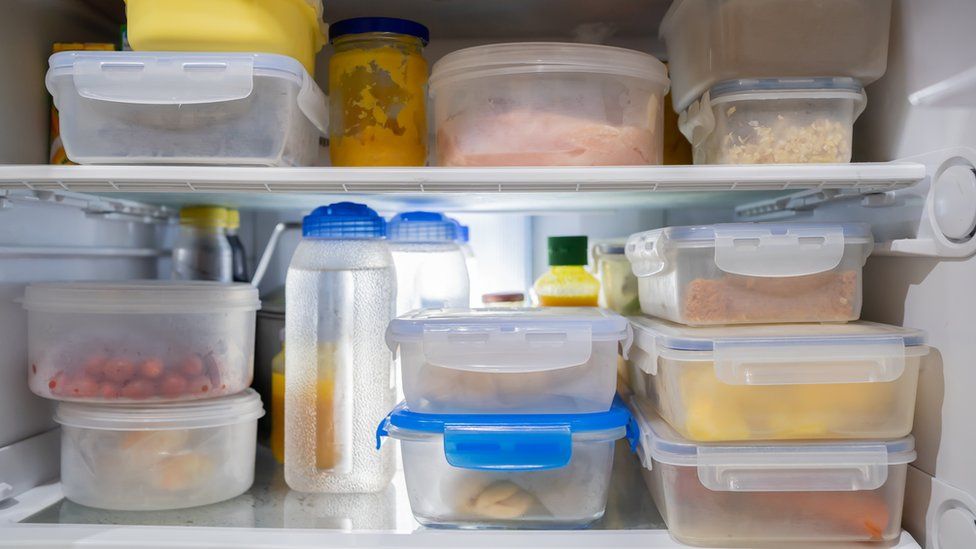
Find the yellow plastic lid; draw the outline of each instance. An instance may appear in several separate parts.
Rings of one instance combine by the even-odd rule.
[[[228,212],[225,208],[214,206],[191,206],[182,208],[180,212],[180,224],[201,228],[215,228],[219,227],[224,228],[228,227]]]
[[[226,209],[227,216],[227,220],[226,227],[230,229],[236,229],[240,227],[240,215],[238,210],[234,209]]]

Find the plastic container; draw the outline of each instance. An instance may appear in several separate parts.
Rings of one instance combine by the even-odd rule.
[[[388,237],[397,275],[397,315],[401,315],[416,309],[427,308],[468,308],[470,297],[470,289],[466,258],[459,242],[461,233],[459,223],[440,213],[419,211],[397,214],[388,223]]]
[[[328,31],[335,51],[329,61],[329,91],[331,99],[330,157],[333,166],[424,166],[427,160],[427,115],[426,108],[428,65],[421,52],[430,39],[428,29],[419,23],[401,19],[381,17],[362,17],[335,22]]]
[[[228,234],[229,223],[228,212],[225,208],[210,206],[190,206],[180,210],[180,227],[172,254],[172,278],[176,280],[209,280],[223,282],[231,282],[235,277],[235,251]]]
[[[395,404],[396,385],[392,355],[384,344],[385,330],[394,316],[396,283],[393,261],[385,237],[386,221],[366,205],[344,202],[318,208],[303,219],[302,238],[291,260],[286,277],[285,409],[284,474],[288,487],[301,492],[345,493],[378,493],[388,485],[395,471],[394,455],[391,449],[376,452],[370,426],[378,424]]]
[[[140,51],[238,52],[265,52],[285,55],[299,60],[308,72],[314,73],[315,55],[325,44],[325,24],[322,19],[323,11],[322,0],[177,0],[126,0],[127,39],[133,50]]]
[[[224,284],[213,282],[150,281],[33,283],[27,287],[23,305],[28,310],[29,386],[39,396],[59,400],[112,403],[150,400],[166,402],[210,398],[237,393],[247,388],[252,381],[255,325],[255,312],[260,304],[256,289],[247,284]]]
[[[668,53],[674,111],[681,112],[717,82],[740,78],[810,77],[831,75],[853,77],[866,85],[880,78],[886,70],[892,0],[676,0],[661,21],[660,34]]]
[[[670,86],[664,65],[650,55],[627,49],[585,44],[535,42],[487,45],[463,49],[446,55],[433,66],[430,81],[432,119],[436,133],[436,148],[431,165],[452,166],[492,166],[633,165],[661,164],[663,156],[663,98]]]
[[[866,97],[861,83],[851,78],[814,78],[810,79],[779,79],[727,81],[714,86],[680,116],[680,129],[693,145],[693,156],[695,164],[754,164],[845,163],[851,161],[853,124],[865,107]]]
[[[876,441],[743,444],[735,445],[696,444],[684,440],[646,408],[631,406],[642,433],[638,452],[644,465],[643,474],[653,498],[673,537],[686,544],[718,547],[793,546],[800,543],[874,542],[894,540],[900,535],[907,466],[916,458],[913,437]]]
[[[421,524],[430,526],[474,528],[581,528],[603,516],[606,505],[616,439],[628,437],[633,449],[638,435],[626,407],[618,399],[609,409],[599,413],[566,415],[443,415],[414,413],[401,403],[377,429],[377,448],[385,435],[400,441],[405,479],[412,512]]]
[[[631,386],[637,394],[649,398],[663,418],[684,437],[696,441],[738,441],[804,439],[879,439],[903,437],[911,432],[921,358],[928,353],[924,333],[916,330],[860,321],[846,324],[806,324],[754,325],[692,328],[645,317],[631,317],[635,340],[629,355]]]
[[[80,164],[196,164],[298,166],[312,165],[318,157],[320,136],[327,135],[328,119],[325,96],[298,61],[281,55],[241,53],[143,53],[131,52],[65,52],[52,55],[46,83],[60,114],[61,136],[69,159]]]
[[[593,308],[499,309],[419,310],[396,319],[390,325],[386,338],[392,350],[400,352],[403,388],[407,406],[413,411],[423,413],[538,414],[603,412],[610,407],[615,389],[618,346],[628,350],[631,335],[628,321],[612,312]]]
[[[595,244],[592,249],[593,260],[600,285],[599,306],[608,308],[622,315],[631,315],[640,312],[637,285],[637,280],[632,271],[630,264],[625,254],[625,244],[621,242],[605,242]]]
[[[539,305],[545,307],[597,307],[599,299],[600,282],[585,269],[587,262],[587,236],[556,236],[547,238],[547,246],[549,270],[541,275],[534,283],[533,289]]]
[[[672,227],[633,234],[627,241],[626,254],[637,277],[641,310],[646,314],[689,325],[849,321],[859,319],[862,301],[862,268],[874,245],[869,226],[860,224],[774,223],[734,223],[703,226]]]
[[[54,417],[61,426],[61,481],[65,497],[81,505],[116,510],[159,510],[183,508],[209,504],[229,499],[244,493],[253,484],[254,472],[257,420],[264,414],[258,394],[250,389],[235,395],[211,400],[179,404],[100,405],[96,404],[60,403]]]

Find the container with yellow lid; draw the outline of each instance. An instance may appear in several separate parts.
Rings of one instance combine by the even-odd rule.
[[[180,210],[180,229],[173,251],[172,274],[174,279],[183,280],[211,280],[229,282],[233,281],[233,251],[227,237],[228,217],[228,210],[222,207],[212,206],[188,206]]]

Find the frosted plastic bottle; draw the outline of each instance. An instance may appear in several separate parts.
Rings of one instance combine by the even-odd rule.
[[[387,229],[397,274],[397,304],[396,311],[398,316],[419,308],[465,308],[469,307],[470,291],[466,258],[459,244],[460,224],[440,213],[417,211],[402,213],[392,218]]]
[[[396,283],[393,261],[385,235],[386,222],[365,205],[345,202],[318,208],[303,220],[303,237],[294,254],[286,278],[285,401],[285,479],[289,487],[301,492],[366,493],[384,490],[394,474],[394,454],[387,448],[375,449],[375,428],[395,404],[395,385],[392,356],[385,342],[385,331],[394,314]]]
[[[180,228],[172,253],[172,278],[178,280],[208,280],[224,282],[232,282],[232,250],[226,234],[227,220],[227,212],[223,207],[205,206],[190,206],[182,209],[180,213]]]
[[[548,257],[550,269],[536,280],[534,288],[540,306],[597,307],[600,288],[599,281],[585,269],[587,262],[587,236],[559,236],[548,238]]]
[[[470,244],[470,230],[468,226],[463,225],[459,225],[460,232],[459,234],[458,243],[465,258],[469,284],[469,306],[473,308],[482,306],[479,291],[480,287],[478,277],[478,272],[477,259]]]

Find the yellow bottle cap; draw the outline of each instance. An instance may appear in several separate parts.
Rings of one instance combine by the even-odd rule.
[[[180,224],[200,228],[226,228],[228,225],[228,213],[225,208],[213,206],[191,206],[182,208],[180,212]]]
[[[227,229],[238,229],[240,226],[240,215],[238,210],[234,209],[227,209]]]

